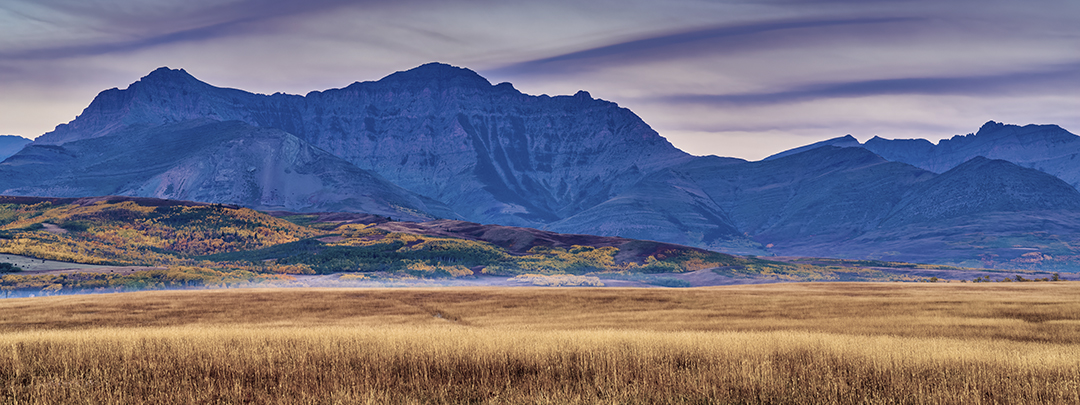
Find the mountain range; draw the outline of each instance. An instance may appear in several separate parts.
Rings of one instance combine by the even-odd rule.
[[[1055,176],[1080,189],[1080,138],[1056,125],[1032,125],[1018,126],[988,121],[975,134],[957,135],[934,144],[924,139],[900,139],[890,140],[875,136],[863,144],[850,135],[827,140],[776,154],[765,159],[773,159],[823,146],[858,147],[864,148],[888,160],[907,163],[937,173],[943,173],[977,156],[1009,161],[1025,167],[1032,168]]]
[[[471,70],[433,63],[368,82],[302,95],[265,95],[207,85],[182,70],[160,68],[124,89],[103,90],[76,119],[42,136],[0,164],[0,194],[63,197],[124,195],[236,204],[259,209],[304,212],[362,212],[414,221],[446,219],[666,242],[740,254],[820,256],[898,260],[994,267],[1078,268],[1080,252],[1072,248],[1080,237],[1080,166],[1070,164],[1080,151],[1080,137],[1052,125],[1017,126],[988,122],[977,133],[941,141],[872,139],[864,144],[849,135],[790,150],[756,162],[712,156],[694,157],[674,147],[631,111],[582,91],[572,96],[527,96],[508,83],[492,84]]]

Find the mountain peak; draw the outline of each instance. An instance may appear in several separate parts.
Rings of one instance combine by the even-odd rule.
[[[1015,125],[1011,125],[993,121],[988,121],[980,127],[978,131],[974,133],[970,133],[966,135],[956,135],[947,140],[943,140],[938,143],[953,141],[962,141],[966,140],[970,141],[978,138],[985,139],[1003,137],[1016,132],[1016,131],[1022,127]]]
[[[159,67],[140,79],[140,82],[151,83],[189,83],[194,82],[203,83],[183,69],[172,69],[168,67]]]
[[[977,132],[980,133],[984,132],[995,131],[1006,127],[1007,125],[1003,123],[997,122],[991,120],[983,124]]]
[[[1051,124],[1042,125],[1038,124],[1030,124],[1022,126],[1017,125],[1000,123],[993,121],[989,121],[980,127],[980,129],[976,132],[975,136],[996,136],[1005,134],[1022,133],[1051,132],[1057,133],[1062,132],[1067,133],[1067,131],[1057,125]]]
[[[862,146],[856,138],[849,134],[842,137],[838,137],[787,150],[767,157],[762,160],[771,160],[800,153],[827,146],[843,147],[858,147]]]
[[[213,87],[213,86],[198,79],[183,69],[172,69],[168,67],[159,67],[129,86],[128,90],[136,89],[136,93],[142,93],[147,91],[154,92],[159,92],[163,91],[168,92],[178,89],[182,89],[190,91],[203,91]]]
[[[1078,137],[1057,125],[1046,125],[1030,124],[1021,126],[990,121],[980,127],[976,133],[965,135],[956,135],[949,139],[942,140],[939,145],[948,145],[955,149],[963,145],[975,145],[990,142],[1001,143],[1004,139],[1013,138],[1020,140],[1026,144],[1037,142],[1062,143],[1076,141]]]
[[[409,70],[396,72],[383,78],[378,82],[389,83],[405,83],[414,82],[423,83],[436,82],[452,84],[462,84],[492,86],[489,81],[470,69],[458,67],[447,64],[436,62],[431,62]]]

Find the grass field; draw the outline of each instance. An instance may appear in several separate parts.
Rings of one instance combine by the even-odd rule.
[[[0,300],[0,403],[524,403],[682,403],[901,404],[1080,403],[1080,283],[957,284],[899,283],[800,283],[690,289],[482,288],[428,289],[306,289],[165,291]]]

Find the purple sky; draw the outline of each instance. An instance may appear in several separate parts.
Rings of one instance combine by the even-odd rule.
[[[0,5],[0,133],[34,138],[77,116],[101,89],[125,87],[159,66],[182,68],[209,84],[263,93],[303,93],[372,80],[434,60],[473,69],[494,83],[508,81],[527,94],[572,94],[581,89],[631,109],[678,147],[697,155],[715,154],[757,160],[778,151],[837,136],[939,139],[972,132],[988,120],[1017,124],[1057,124],[1075,133],[1080,129],[1080,0],[1001,1],[997,0],[724,0],[476,1],[216,0],[4,0]]]

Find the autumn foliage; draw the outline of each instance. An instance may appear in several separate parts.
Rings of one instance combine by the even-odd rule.
[[[116,197],[81,199],[43,199],[0,197],[0,252],[62,262],[119,266],[154,266],[160,269],[132,274],[39,275],[15,274],[5,276],[0,284],[7,291],[37,291],[48,294],[77,290],[110,291],[140,289],[179,288],[268,283],[291,280],[288,276],[339,273],[365,273],[362,279],[399,278],[450,278],[480,275],[582,275],[599,272],[664,273],[689,271],[732,264],[733,256],[692,251],[663,251],[640,261],[617,260],[618,248],[576,245],[566,248],[539,245],[522,254],[512,254],[505,249],[481,241],[386,231],[365,223],[315,222],[312,216],[297,215],[279,218],[257,211],[234,206]]]

